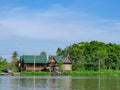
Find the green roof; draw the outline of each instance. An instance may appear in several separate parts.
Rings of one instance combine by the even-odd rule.
[[[63,63],[65,61],[67,57],[65,56],[54,56],[54,57],[57,61],[58,62],[62,61]]]
[[[62,62],[65,63],[70,63],[71,64],[73,62],[65,62],[65,61],[67,57],[67,56],[60,55],[62,56],[60,56],[56,55],[58,56],[53,56],[58,63]]]
[[[47,61],[47,57],[45,56],[37,55],[39,56],[29,55],[24,55],[20,57],[20,60],[25,63],[35,63],[33,62],[38,63],[46,63]]]

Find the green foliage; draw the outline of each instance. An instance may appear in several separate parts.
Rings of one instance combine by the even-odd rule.
[[[18,66],[18,54],[15,50],[12,55],[12,62],[11,63],[13,68],[19,67]]]
[[[47,56],[45,51],[43,51],[39,54],[42,56]]]
[[[77,71],[83,70],[87,70],[98,71],[99,69],[102,70],[119,70],[120,68],[120,45],[119,45],[112,43],[108,43],[108,44],[101,42],[96,41],[93,41],[89,42],[83,42],[76,44],[70,45],[72,46],[67,47],[63,50],[59,48],[58,47],[57,54],[60,55],[70,55],[70,56],[74,62],[73,66],[73,70],[79,70]]]
[[[12,58],[18,58],[18,54],[17,51],[14,51],[12,55]]]
[[[9,63],[5,60],[7,59],[3,59],[1,56],[0,59],[0,70],[4,70],[8,68],[7,67],[9,66]]]
[[[63,71],[63,67],[62,64],[63,66],[63,61],[61,59],[59,62],[59,69],[62,73]]]

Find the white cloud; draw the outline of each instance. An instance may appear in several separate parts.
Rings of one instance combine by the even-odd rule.
[[[65,9],[59,6],[59,8],[57,8],[55,6],[50,9],[45,11],[36,11],[23,8],[11,8],[8,10],[1,10],[0,21],[0,28],[1,32],[0,34],[0,38],[5,37],[11,37],[13,36],[25,38],[44,39],[63,40],[83,40],[81,41],[88,40],[93,40],[110,41],[119,40],[120,28],[118,24],[115,24],[116,22],[112,21],[108,22],[106,20],[102,20],[99,18],[94,18],[94,16],[91,16],[86,13],[82,12],[73,11],[68,9]],[[117,32],[117,33],[113,31],[116,30]]]

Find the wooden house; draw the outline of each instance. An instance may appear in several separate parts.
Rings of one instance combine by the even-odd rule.
[[[51,56],[49,59],[48,63],[49,63],[50,72],[51,71],[55,70],[53,69],[58,69],[59,71],[60,68],[60,64],[62,67],[61,66],[62,70],[64,70],[71,71],[72,69],[72,63],[73,63],[71,58],[68,56]]]
[[[38,56],[30,55],[24,55],[20,57],[20,60],[18,65],[19,67],[19,71],[42,71],[47,70],[47,71],[62,70],[60,69],[65,70],[71,71],[72,69],[72,63],[73,63],[71,58],[68,56],[50,56],[49,60],[48,61],[46,56],[36,55]]]
[[[39,56],[29,55],[24,55],[20,57],[19,67],[20,71],[41,71],[45,69],[45,66],[47,62],[47,57],[45,56],[37,55]]]

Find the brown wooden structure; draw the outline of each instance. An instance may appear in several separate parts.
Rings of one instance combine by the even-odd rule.
[[[70,71],[72,70],[72,59],[68,56],[51,56],[48,61],[46,56],[37,55],[39,56],[29,55],[24,55],[20,57],[19,66],[19,71],[45,71],[43,70],[47,71],[46,70],[51,72],[57,70],[62,70],[60,69]]]
[[[51,57],[48,62],[49,62],[49,65],[50,71],[56,70],[60,70],[61,67],[62,69],[63,70],[67,71],[65,70],[70,71],[72,70],[72,63],[73,63],[71,58],[68,56],[51,56]]]
[[[20,57],[20,61],[19,70],[22,71],[40,71],[45,70],[45,66],[47,63],[47,57],[45,56],[37,55],[39,56],[29,55],[24,55]]]

